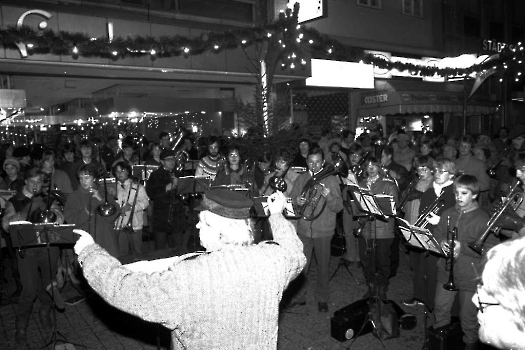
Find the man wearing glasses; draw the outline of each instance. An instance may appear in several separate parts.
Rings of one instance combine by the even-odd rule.
[[[482,278],[483,283],[478,284],[477,293],[473,296],[472,301],[478,308],[477,319],[479,323],[479,338],[483,342],[502,349],[525,349],[525,298],[523,298],[525,282],[525,276],[522,272],[525,267],[525,238],[500,244],[488,251],[486,264],[483,271]]]

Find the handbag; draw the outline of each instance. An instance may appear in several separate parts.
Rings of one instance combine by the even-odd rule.
[[[398,316],[393,306],[387,301],[382,300],[376,297],[370,306],[370,317],[373,327],[372,333],[376,337],[382,340],[385,340],[399,337],[400,333],[399,329]]]

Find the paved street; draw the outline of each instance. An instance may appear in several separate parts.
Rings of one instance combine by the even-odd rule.
[[[58,331],[70,342],[87,346],[91,349],[106,349],[110,350],[121,349],[157,349],[157,333],[159,336],[161,349],[169,349],[169,332],[165,329],[128,315],[111,307],[94,294],[86,300],[73,306],[67,305],[64,313],[57,313]],[[317,304],[309,292],[306,306],[301,306],[281,313],[278,349],[308,349],[312,350],[333,349],[347,349],[352,341],[340,342],[330,336],[330,322],[333,312],[359,299],[366,291],[360,269],[354,265],[349,269],[361,284],[359,286],[345,269],[339,269],[331,281],[332,299],[329,305],[330,309],[329,313],[318,313]],[[418,326],[412,330],[402,331],[399,338],[384,341],[385,349],[398,350],[420,349],[423,344],[423,307],[410,308],[402,307],[417,316]],[[0,349],[5,350],[18,349],[14,344],[15,325],[14,324],[16,305],[7,303],[5,299],[0,308],[0,322],[2,327],[0,333]],[[392,279],[388,297],[402,306],[401,300],[410,297],[411,277],[407,259],[401,253],[401,264],[397,276]],[[38,301],[34,308],[28,331],[31,349],[38,349],[50,341],[50,334],[42,331],[38,319]],[[383,349],[381,342],[369,333],[358,338],[350,349]],[[69,282],[62,292],[65,299],[79,294]],[[8,268],[3,275],[9,280],[5,292],[10,293],[14,289]],[[330,268],[331,273],[335,272],[339,261],[339,257],[332,257]],[[79,349],[82,347],[66,345],[60,342],[57,349]],[[312,264],[310,275],[315,280],[315,264]]]

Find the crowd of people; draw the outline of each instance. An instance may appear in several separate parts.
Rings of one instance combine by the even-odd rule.
[[[389,283],[396,275],[401,254],[408,254],[412,271],[412,297],[402,303],[409,308],[423,305],[432,313],[434,329],[448,325],[452,315],[459,315],[466,349],[479,349],[479,340],[514,349],[525,347],[522,341],[525,313],[518,295],[525,287],[520,274],[525,226],[525,204],[522,200],[514,208],[500,209],[508,198],[523,189],[525,181],[525,125],[518,125],[511,131],[502,127],[495,139],[485,135],[448,136],[429,133],[414,135],[400,129],[385,137],[368,132],[357,137],[350,129],[333,136],[329,131],[299,139],[295,153],[283,148],[274,154],[263,151],[256,161],[247,162],[241,146],[223,143],[220,137],[206,137],[200,150],[194,146],[195,140],[188,136],[175,146],[165,131],[146,147],[127,137],[118,145],[116,138],[77,138],[55,151],[42,146],[6,148],[0,190],[11,191],[13,196],[2,201],[4,238],[9,239],[10,222],[21,221],[38,222],[42,212],[55,211],[57,223],[74,224],[81,237],[75,248],[84,275],[94,290],[111,303],[149,321],[159,322],[173,329],[173,348],[199,348],[200,342],[216,339],[218,347],[225,346],[214,332],[213,321],[205,315],[211,311],[227,314],[222,328],[238,335],[228,344],[251,344],[257,348],[276,344],[277,307],[287,287],[290,297],[282,308],[298,308],[306,304],[308,290],[313,291],[319,312],[329,312],[329,272],[332,241],[336,233],[345,236],[343,262],[360,266],[368,288],[363,298],[387,299]],[[12,255],[19,296],[16,324],[16,341],[24,344],[29,317],[35,298],[41,299],[40,320],[45,329],[51,329],[50,306],[65,307],[58,290],[62,272],[73,273],[78,266],[63,266],[62,255],[76,261],[69,249],[52,249],[52,267],[34,249],[23,256]],[[199,241],[206,252],[159,260],[153,273],[149,264],[123,267],[117,258],[142,252],[143,231],[152,234],[155,249],[178,248],[185,254],[193,220],[198,219]],[[432,254],[407,244],[399,230],[397,218],[402,216],[409,224],[428,229],[440,246],[444,254]],[[376,195],[389,195],[397,210],[394,216],[370,215],[354,204],[356,186]],[[201,200],[179,194],[181,176],[194,175],[209,181]],[[491,327],[501,326],[487,319],[491,310],[496,315],[513,315],[508,338],[492,336]],[[494,234],[488,234],[480,253],[468,247],[485,232],[490,218],[499,210]],[[266,196],[267,214],[253,217],[254,198]],[[253,287],[260,303],[247,298],[245,307],[234,294]],[[134,178],[133,167],[138,165],[152,166],[152,172],[144,179]],[[451,260],[455,264],[454,291],[441,288],[450,279]],[[317,277],[315,286],[308,285],[308,270],[315,260]],[[250,328],[247,316],[265,320]],[[189,278],[193,275],[206,276],[206,285]],[[190,209],[196,206],[202,210],[197,219]],[[207,298],[192,298],[197,295],[215,292]],[[282,210],[291,201],[294,212]],[[450,236],[452,230],[458,233],[452,244]]]

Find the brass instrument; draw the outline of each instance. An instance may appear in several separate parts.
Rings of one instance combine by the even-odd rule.
[[[493,162],[494,163],[490,165],[486,171],[487,175],[492,178],[496,178],[496,173],[495,169],[499,166],[501,162],[505,160],[505,159],[510,153],[514,147],[512,144],[511,146],[507,147],[499,153]]]
[[[135,184],[136,184],[135,192],[135,196],[133,202],[130,212],[130,215],[127,223],[122,230],[123,231],[130,234],[134,233],[133,226],[133,220],[135,208],[139,193],[139,189],[140,185],[137,178],[133,178],[132,182],[130,185],[130,193],[134,183]],[[129,199],[129,192],[128,194],[128,201]],[[128,202],[127,200],[126,203]]]
[[[370,217],[367,215],[363,220],[360,218],[358,219],[359,225],[357,228],[355,228],[353,233],[355,237],[359,238],[362,237],[364,229],[368,221],[370,221]]]
[[[433,214],[437,214],[444,206],[445,205],[445,201],[441,198],[443,194],[443,192],[441,192],[439,196],[434,200],[430,206],[428,206],[418,218],[414,224],[414,226],[416,226],[420,228],[425,228],[428,224],[427,217],[429,217],[431,213]]]
[[[285,170],[280,176],[276,176],[275,174],[269,179],[268,183],[262,192],[263,196],[269,186],[274,192],[277,191],[286,192],[287,188],[287,186],[286,182],[284,178],[290,168],[290,166],[288,166]]]
[[[364,170],[363,170],[362,166],[370,153],[370,151],[366,151],[364,155],[363,155],[358,163],[351,166],[351,170],[352,172],[356,177],[357,178],[361,178],[363,175]]]
[[[492,232],[497,236],[502,227],[496,227],[494,226],[496,222],[504,211],[510,206],[514,212],[521,204],[523,200],[523,194],[520,188],[519,190],[520,181],[516,180],[510,190],[509,194],[498,206],[488,221],[486,230],[483,233],[476,241],[470,242],[468,244],[469,247],[477,253],[481,255],[483,252],[483,245],[489,234]]]
[[[446,262],[446,267],[449,272],[449,278],[447,283],[443,284],[443,288],[449,291],[453,291],[457,290],[457,289],[454,283],[454,262],[455,258],[454,257],[455,241],[457,238],[458,231],[456,226],[453,230],[454,231],[450,232],[450,215],[447,219],[447,240],[449,243],[449,254],[448,259]]]
[[[384,139],[381,137],[377,139],[371,144],[374,146],[374,152],[375,158],[380,159],[381,159],[382,151],[386,143]]]
[[[52,223],[56,222],[57,218],[57,215],[50,209],[51,205],[51,198],[52,194],[51,192],[52,180],[52,176],[50,176],[47,197],[46,210],[39,213],[37,219],[36,217],[36,221],[39,223]]]
[[[338,174],[345,178],[348,176],[348,168],[346,162],[339,156],[334,159],[332,163],[327,166],[318,173],[312,176],[305,185],[300,196],[305,199],[305,203],[298,208],[298,215],[308,221],[312,221],[319,217],[326,207],[326,202],[324,199],[321,209],[315,214],[317,207],[323,198],[321,193],[324,186],[320,181],[325,178],[332,175]]]
[[[399,202],[396,209],[399,211],[403,210],[405,205],[409,198],[411,193],[414,191],[419,179],[417,176],[409,185],[401,195]]]
[[[104,217],[108,217],[112,215],[117,211],[117,207],[113,204],[108,202],[108,197],[107,192],[108,194],[107,187],[107,182],[105,174],[103,174],[104,176],[104,183],[105,199],[104,203],[100,204],[97,208],[97,210],[98,214]]]
[[[180,150],[176,152],[175,157],[175,162],[176,162],[173,170],[172,170],[176,175],[183,176],[185,168],[185,163],[188,161],[189,157],[188,153],[184,150]],[[176,150],[177,147],[179,147],[182,141],[187,134],[187,131],[183,129],[180,129],[176,139],[172,148],[172,150]]]

